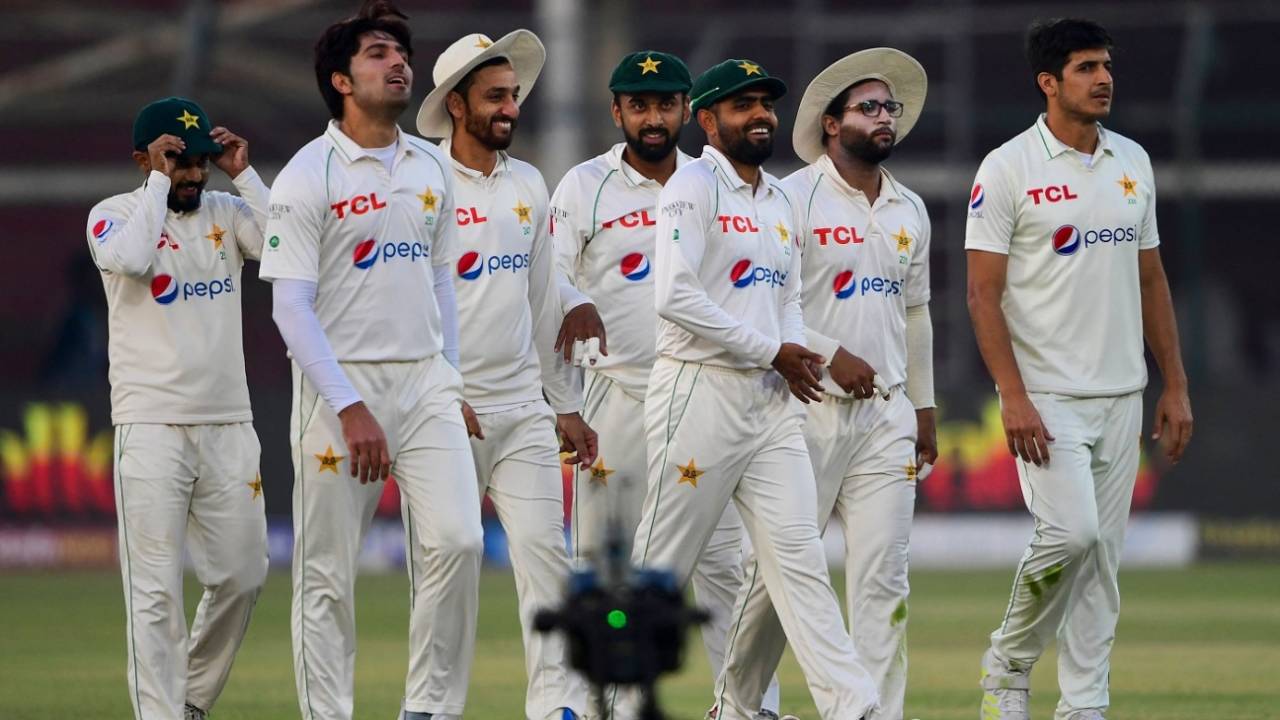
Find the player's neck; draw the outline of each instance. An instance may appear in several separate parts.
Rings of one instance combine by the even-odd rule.
[[[1053,136],[1063,143],[1085,154],[1092,155],[1096,151],[1099,138],[1098,125],[1095,120],[1071,114],[1051,103],[1047,106],[1046,117],[1046,124]]]
[[[674,149],[662,160],[655,162],[648,162],[638,157],[628,146],[623,149],[623,161],[637,171],[640,175],[664,185],[675,172],[677,165],[677,156],[678,150]]]
[[[498,152],[484,144],[466,131],[455,126],[450,140],[450,153],[453,159],[467,168],[477,171],[486,176],[490,175],[496,166],[498,157]]]
[[[760,166],[739,161],[726,151],[726,149],[714,144],[713,145],[730,163],[737,173],[740,178],[751,186],[753,191],[758,188],[762,176]]]
[[[398,129],[395,117],[377,117],[366,113],[349,104],[344,110],[343,118],[338,123],[339,129],[362,148],[384,148],[396,143]]]
[[[833,149],[829,147],[827,153],[844,182],[865,195],[869,205],[874,205],[880,192],[882,177],[881,169],[879,163],[869,163],[852,155],[842,147],[838,146]]]

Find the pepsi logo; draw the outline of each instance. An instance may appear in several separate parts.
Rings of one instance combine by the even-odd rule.
[[[114,222],[109,219],[101,219],[96,222],[92,229],[92,233],[95,239],[99,242],[104,241],[114,227]]]
[[[378,255],[378,245],[376,240],[372,239],[367,239],[357,244],[353,252],[353,263],[356,268],[363,270],[370,268],[376,262]]]
[[[743,259],[736,262],[732,267],[730,273],[730,279],[734,287],[741,288],[751,285],[754,279],[753,267],[751,261],[747,259]]]
[[[1051,237],[1053,250],[1059,255],[1068,256],[1073,254],[1081,247],[1081,234],[1078,228],[1072,225],[1062,225],[1053,232]]]
[[[647,277],[650,272],[650,265],[649,261],[645,255],[641,253],[629,253],[621,260],[620,269],[623,276],[630,281],[640,281]]]
[[[833,282],[833,291],[837,299],[845,299],[854,294],[857,288],[857,283],[851,270],[845,270],[838,273]]]
[[[985,199],[985,192],[981,183],[976,183],[972,189],[969,204],[969,210],[976,210],[980,209]]]
[[[465,280],[475,280],[482,272],[484,268],[483,258],[477,251],[467,251],[460,258],[457,264],[457,270],[459,277]]]
[[[159,274],[154,276],[151,282],[151,292],[155,301],[160,304],[167,305],[171,303],[177,298],[179,291],[179,284],[176,279],[169,275],[165,274]]]

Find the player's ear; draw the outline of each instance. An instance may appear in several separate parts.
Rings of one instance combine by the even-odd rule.
[[[336,71],[331,74],[331,84],[333,88],[343,95],[349,95],[353,93],[353,83],[351,78],[342,72]]]
[[[150,173],[151,169],[151,165],[149,155],[145,152],[134,150],[131,155],[131,156],[140,170],[141,170],[145,173]]]
[[[1059,78],[1049,72],[1042,72],[1037,75],[1036,81],[1042,92],[1048,97],[1055,97],[1057,93]]]
[[[714,112],[708,108],[700,108],[696,114],[696,119],[699,126],[707,136],[709,140],[717,129],[717,120]]]
[[[455,121],[461,121],[465,116],[465,100],[459,92],[455,91],[451,91],[446,94],[445,101],[446,110]]]
[[[687,125],[691,118],[690,100],[687,94],[681,94],[683,107],[682,118],[682,125]]]
[[[611,102],[610,109],[613,120],[616,127],[622,128],[622,121],[620,101],[617,95],[615,94]]]

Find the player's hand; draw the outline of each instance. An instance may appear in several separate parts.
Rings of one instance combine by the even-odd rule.
[[[1048,444],[1055,439],[1044,424],[1039,413],[1025,392],[1002,397],[1001,415],[1009,450],[1012,455],[1039,466],[1047,466],[1049,462]]]
[[[575,341],[598,338],[600,354],[608,356],[605,329],[594,303],[584,303],[575,307],[565,315],[553,350],[562,353],[565,364],[572,363],[573,346]]]
[[[569,465],[578,464],[583,470],[588,469],[595,460],[598,453],[598,435],[582,418],[578,412],[557,415],[557,428],[561,443],[560,451],[574,454],[563,461]]]
[[[927,464],[932,465],[937,463],[938,451],[936,429],[936,416],[934,408],[923,408],[915,411],[917,422],[916,462],[919,468]]]
[[[476,414],[472,407],[466,402],[462,400],[461,407],[461,411],[468,436],[483,440],[484,436]]]
[[[871,398],[876,392],[874,385],[874,379],[877,373],[864,359],[849,352],[842,347],[838,347],[832,359],[829,369],[831,379],[846,392],[858,399],[864,399]]]
[[[1184,389],[1171,389],[1166,387],[1159,399],[1155,409],[1152,439],[1158,441],[1164,439],[1163,445],[1169,460],[1173,465],[1179,462],[1191,438],[1193,426],[1193,421],[1188,392]]]
[[[349,463],[352,477],[358,478],[361,484],[384,480],[390,475],[391,460],[384,431],[362,400],[349,406],[338,413],[341,424],[342,434],[350,456]]]
[[[175,166],[174,158],[185,151],[186,145],[182,139],[172,134],[162,134],[150,143],[147,147],[148,157],[152,170],[160,172],[170,177]]]
[[[794,343],[782,343],[771,365],[787,382],[792,393],[803,403],[822,402],[823,386],[819,383],[822,367],[825,363],[825,358],[801,345]]]
[[[210,133],[210,138],[223,146],[223,151],[213,157],[213,163],[233,180],[249,166],[248,149],[248,144],[246,140],[231,132],[225,127],[220,126],[214,128]]]

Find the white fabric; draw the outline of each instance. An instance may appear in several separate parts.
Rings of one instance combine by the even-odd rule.
[[[654,264],[659,357],[739,369],[769,368],[782,342],[805,343],[799,279],[800,259],[796,246],[797,215],[774,177],[762,171],[756,189],[741,179],[727,158],[708,145],[702,156],[676,171],[660,193]]]
[[[436,146],[399,132],[394,170],[390,175],[377,158],[345,135],[332,121],[323,135],[304,146],[278,175],[271,195],[271,214],[260,272],[262,279],[296,279],[317,282],[316,314],[339,362],[415,361],[433,356],[443,349],[441,316],[432,287],[431,265],[447,265],[455,258],[454,194],[446,160]]]
[[[802,256],[802,294],[808,346],[830,360],[839,346],[869,362],[889,388],[905,382],[907,373],[906,309],[930,301],[929,258],[931,247],[931,225],[921,197],[897,182],[887,170],[881,170],[881,189],[873,207],[865,195],[846,183],[825,153],[814,163],[785,178],[781,184],[799,210],[801,220],[798,234]],[[850,396],[833,382],[826,382],[826,392],[841,398]]]
[[[645,405],[649,484],[632,556],[635,565],[672,570],[681,587],[687,583],[699,555],[712,536],[730,500],[736,505],[758,558],[758,572],[743,579],[748,585],[764,582],[806,678],[819,713],[826,720],[858,718],[879,704],[876,688],[843,625],[837,599],[831,587],[815,510],[818,502],[812,468],[801,430],[803,412],[776,371],[742,371],[659,358],[653,370]],[[759,706],[759,692],[721,710],[720,719],[751,720]]]
[[[388,146],[379,148],[366,148],[367,152],[378,160],[382,162],[388,174],[392,174],[395,159],[397,152],[397,142]]]
[[[281,279],[272,284],[273,304],[272,317],[292,357],[329,407],[336,413],[361,400],[337,361],[314,310],[317,289],[315,281]]]
[[[1028,670],[1052,642],[1058,641],[1058,679],[1062,695],[1055,713],[1056,720],[1065,720],[1074,710],[1105,709],[1109,706],[1109,662],[1120,605],[1117,577],[1124,536],[1140,459],[1138,438],[1141,432],[1142,408],[1141,391],[1120,396],[1095,398],[1076,398],[1032,392],[1031,399],[1055,440],[1050,449],[1051,462],[1043,468],[1017,461],[1023,495],[1035,522],[1035,533],[1018,567],[1008,607],[1000,627],[991,633],[991,650],[997,660],[1014,670]]]
[[[1029,129],[990,153],[980,166],[971,196],[965,248],[1008,255],[1006,287],[1001,306],[1011,335],[1013,352],[1027,390],[1084,397],[1123,395],[1146,386],[1138,263],[1139,250],[1158,247],[1154,181],[1149,158],[1137,143],[1099,126],[1099,146],[1093,168],[1086,168],[1075,153],[1051,134],[1042,117]]]
[[[461,415],[461,376],[442,356],[416,362],[346,363],[342,367],[385,432],[395,478],[401,494],[410,585],[409,662],[403,708],[411,712],[463,714],[474,649],[479,568],[483,542],[474,466]],[[348,720],[352,717],[356,644],[354,591],[361,543],[385,486],[380,481],[362,485],[350,475],[349,455],[337,417],[294,363],[291,439],[295,470],[293,497],[294,556],[291,618],[295,680],[303,720]]]
[[[128,683],[135,717],[181,720],[187,701],[206,711],[213,707],[226,683],[268,569],[266,520],[258,470],[260,447],[250,422],[201,425],[121,424],[116,427],[114,466],[120,561],[127,618]],[[188,636],[183,598],[184,548],[189,548],[202,592]]]
[[[433,269],[433,291],[441,317],[442,347],[442,355],[456,368],[460,368],[459,351],[459,335],[456,294],[453,285],[452,273],[449,265],[435,265]]]
[[[905,333],[907,362],[905,392],[916,410],[935,407],[933,355],[933,332],[928,303],[907,308]]]
[[[626,392],[642,401],[655,355],[654,260],[658,197],[663,185],[641,175],[622,159],[626,143],[617,143],[609,151],[569,169],[551,198],[551,235],[556,246],[557,272],[578,296],[563,299],[594,303],[607,331],[608,356],[599,356],[592,369],[620,384]],[[677,168],[683,167],[691,158],[676,149]]]
[[[465,399],[477,412],[500,411],[545,397],[556,413],[569,413],[581,410],[581,396],[571,378],[575,371],[553,351],[563,316],[555,271],[554,249],[548,234],[548,195],[540,172],[531,165],[501,153],[492,174],[486,176],[450,158],[457,205],[456,231],[460,247],[454,280],[458,307],[460,366],[465,382]],[[447,154],[451,144],[446,140],[440,146]]]
[[[220,192],[203,192],[200,209],[180,214],[167,210],[166,199],[172,182],[164,174],[152,171],[142,188],[101,201],[90,212],[85,230],[89,249],[102,274],[108,312],[112,424],[147,423],[186,424],[241,422],[252,420],[243,359],[240,292],[243,261],[260,257],[269,191],[252,168],[247,168],[233,180],[240,197]]]

